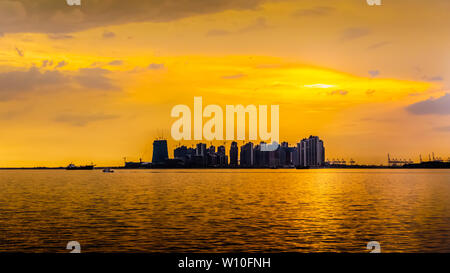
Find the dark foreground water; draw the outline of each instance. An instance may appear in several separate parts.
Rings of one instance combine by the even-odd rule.
[[[118,170],[114,173],[103,173],[99,170],[89,171],[41,170],[19,171],[0,171],[0,251],[41,252],[68,252],[65,248],[68,241],[79,241],[83,252],[220,252],[253,251],[276,252],[286,251],[305,252],[368,252],[365,245],[370,241],[379,241],[382,252],[450,252],[450,170],[161,170]]]

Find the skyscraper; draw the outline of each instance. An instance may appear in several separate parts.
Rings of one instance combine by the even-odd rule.
[[[323,143],[324,142],[318,138],[320,137],[315,136],[311,136],[307,139],[303,139],[297,144],[297,148],[299,155],[299,165],[305,167],[315,167],[322,166],[324,163],[325,153],[325,149]]]
[[[197,156],[201,156],[205,157],[206,155],[206,144],[203,143],[199,143],[195,146],[197,147],[196,150],[196,154]]]
[[[152,164],[164,164],[164,163],[168,158],[167,140],[155,140],[153,143],[153,151]]]
[[[254,163],[253,157],[254,159],[253,148],[253,143],[249,142],[248,143],[242,146],[241,145],[240,162],[240,166],[245,167],[253,167]]]
[[[230,165],[233,166],[237,166],[238,164],[238,144],[236,142],[232,142],[231,144],[230,151]]]
[[[226,150],[225,146],[219,146],[218,149],[217,153],[218,159],[218,164],[220,167],[224,167],[228,165],[228,156],[226,154]]]
[[[292,163],[292,154],[293,148],[290,148],[287,142],[283,142],[279,148],[279,161],[280,159],[279,165],[282,167],[287,167],[291,165]]]

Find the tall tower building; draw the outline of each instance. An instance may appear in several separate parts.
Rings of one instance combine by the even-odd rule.
[[[168,155],[167,140],[155,140],[153,143],[153,151],[152,164],[162,164],[168,159]]]
[[[242,146],[241,145],[240,162],[240,166],[247,167],[253,167],[254,165],[254,160],[253,147],[253,143],[249,142],[248,143]]]
[[[196,156],[201,156],[205,157],[206,155],[206,144],[202,143],[199,143],[195,146],[197,147],[196,150]]]
[[[230,165],[233,166],[237,166],[238,164],[238,146],[237,142],[233,142],[231,143],[230,152]]]
[[[297,145],[297,150],[299,157],[299,165],[306,167],[314,167],[323,166],[325,159],[325,150],[324,146],[323,141],[318,138],[320,137],[315,136],[311,136],[307,139],[303,139]]]

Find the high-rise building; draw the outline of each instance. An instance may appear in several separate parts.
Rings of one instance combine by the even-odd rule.
[[[226,154],[226,150],[225,146],[221,145],[223,146],[219,146],[217,152],[218,154],[222,154],[225,155]]]
[[[155,140],[153,143],[153,151],[152,164],[164,164],[168,157],[167,141],[165,140]]]
[[[316,167],[324,165],[325,151],[323,141],[318,138],[320,137],[315,136],[311,136],[307,139],[303,139],[297,144],[297,148],[299,153],[299,166],[310,167]]]
[[[186,146],[179,146],[181,147],[177,147],[174,151],[174,158],[177,159],[185,159],[187,156],[188,150]]]
[[[253,148],[253,143],[249,142],[248,143],[242,146],[241,145],[240,162],[240,166],[245,167],[252,167],[254,166],[254,162],[253,157],[254,159]]]
[[[292,164],[295,166],[300,166],[300,157],[299,148],[299,144],[297,144],[297,146],[293,148],[292,153]]]
[[[280,163],[278,164],[282,167],[287,167],[291,165],[292,163],[292,148],[290,148],[287,142],[283,142],[279,148],[279,157]]]
[[[236,142],[232,142],[231,144],[230,151],[229,156],[230,154],[230,165],[236,167],[238,164],[238,144]]]
[[[225,146],[219,146],[217,151],[218,161],[218,166],[223,167],[227,166],[228,164],[228,156],[226,154],[226,150]]]
[[[206,144],[203,143],[199,143],[195,146],[197,147],[196,150],[196,154],[197,156],[201,156],[205,157],[206,155]]]
[[[208,163],[208,156],[206,146],[206,144],[202,143],[198,143],[196,146],[196,155],[194,159],[194,165],[197,167],[207,167]]]

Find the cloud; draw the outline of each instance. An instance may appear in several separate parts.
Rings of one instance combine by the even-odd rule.
[[[0,32],[0,38],[4,36],[4,33],[2,32]]]
[[[206,34],[207,37],[218,36],[223,36],[233,34],[242,34],[255,31],[259,31],[268,28],[268,26],[266,22],[266,19],[262,17],[258,17],[255,21],[255,22],[251,24],[241,28],[235,31],[230,31],[222,29],[215,29],[209,30]]]
[[[80,68],[79,71],[79,75],[74,78],[82,87],[93,89],[108,90],[115,90],[120,89],[113,84],[111,80],[106,75],[112,72],[106,69],[98,68]]]
[[[317,7],[306,9],[302,9],[298,10],[293,13],[293,16],[298,17],[296,16],[304,17],[302,16],[307,16],[316,17],[329,15],[334,12],[335,9],[331,7],[319,6],[321,7]]]
[[[24,53],[23,50],[18,49],[20,48],[15,47],[15,49],[17,53],[20,57],[24,57]]]
[[[324,84],[318,83],[320,84],[315,84],[303,85],[303,87],[310,88],[331,88],[335,86],[336,85]]]
[[[436,82],[437,81],[442,81],[444,80],[443,77],[439,76],[435,76],[431,77],[424,77],[425,80],[430,81]]]
[[[434,130],[442,132],[450,132],[450,126],[445,126],[441,127],[435,127]]]
[[[91,0],[79,7],[74,6],[70,7],[64,0],[41,0],[37,1],[25,0],[17,0],[15,1],[0,1],[0,29],[8,33],[29,32],[52,33],[66,33],[75,32],[91,28],[139,22],[166,22],[197,15],[214,13],[229,10],[254,9],[269,0],[197,0],[184,1],[162,0],[125,0]]]
[[[64,61],[61,61],[57,64],[55,68],[61,68],[67,65],[68,63],[67,62],[63,60]]]
[[[384,46],[391,44],[390,42],[386,41],[382,42],[381,42],[373,44],[368,47],[369,50],[372,50],[383,47]]]
[[[349,92],[346,90],[336,90],[329,92],[328,95],[341,95],[343,96],[348,94]]]
[[[430,114],[439,115],[450,115],[450,93],[446,93],[445,95],[436,99],[432,98],[419,102],[413,104],[406,107],[406,110],[411,113],[417,115],[426,115]]]
[[[65,90],[72,86],[81,86],[82,88],[102,90],[119,90],[120,88],[113,83],[111,79],[107,76],[111,71],[100,68],[82,68],[75,72],[64,74],[58,70],[45,70],[50,66],[52,62],[44,59],[41,69],[35,66],[23,71],[13,71],[0,73],[0,100],[7,100],[17,98],[28,92],[35,91],[48,91]]]
[[[222,76],[222,79],[238,79],[243,77],[247,75],[244,74],[234,74],[236,75],[232,75]]]
[[[74,126],[84,126],[88,124],[93,122],[106,120],[115,119],[119,117],[115,115],[114,115],[99,113],[97,114],[63,114],[56,117],[53,120],[57,122],[64,123]]]
[[[44,60],[43,62],[42,60],[42,67],[44,67],[44,68],[48,66],[52,66],[53,65],[53,61],[48,60]]]
[[[377,77],[380,73],[380,71],[378,70],[371,70],[367,72],[372,76],[370,77]]]
[[[124,61],[122,60],[116,60],[109,62],[108,65],[115,66],[120,66],[124,64]]]
[[[164,68],[165,67],[164,64],[160,63],[162,64],[153,63],[149,65],[148,68],[148,69],[153,70],[159,70]]]
[[[45,71],[41,72],[37,67],[32,67],[28,70],[24,71],[15,71],[0,73],[0,99],[4,100],[13,98],[21,93],[35,90],[41,88],[45,88],[59,84],[65,83],[68,79],[58,71]]]
[[[374,93],[377,91],[373,89],[370,89],[366,90],[366,95],[370,96],[374,94]]]
[[[55,40],[65,40],[74,38],[74,36],[72,35],[60,33],[51,33],[53,34],[49,34],[46,36],[50,39]]]
[[[239,33],[245,33],[262,30],[262,29],[266,29],[268,26],[266,22],[266,19],[262,17],[258,17],[255,22],[247,26],[242,28],[237,31]]]
[[[347,28],[349,29],[345,29],[341,34],[341,40],[345,41],[357,39],[364,36],[368,35],[372,32],[368,29],[366,28]]]
[[[221,29],[211,29],[213,30],[209,30],[206,34],[206,36],[222,36],[229,35],[230,33],[229,31]]]
[[[113,38],[117,35],[113,32],[107,31],[104,31],[102,35],[103,38],[106,39]]]

